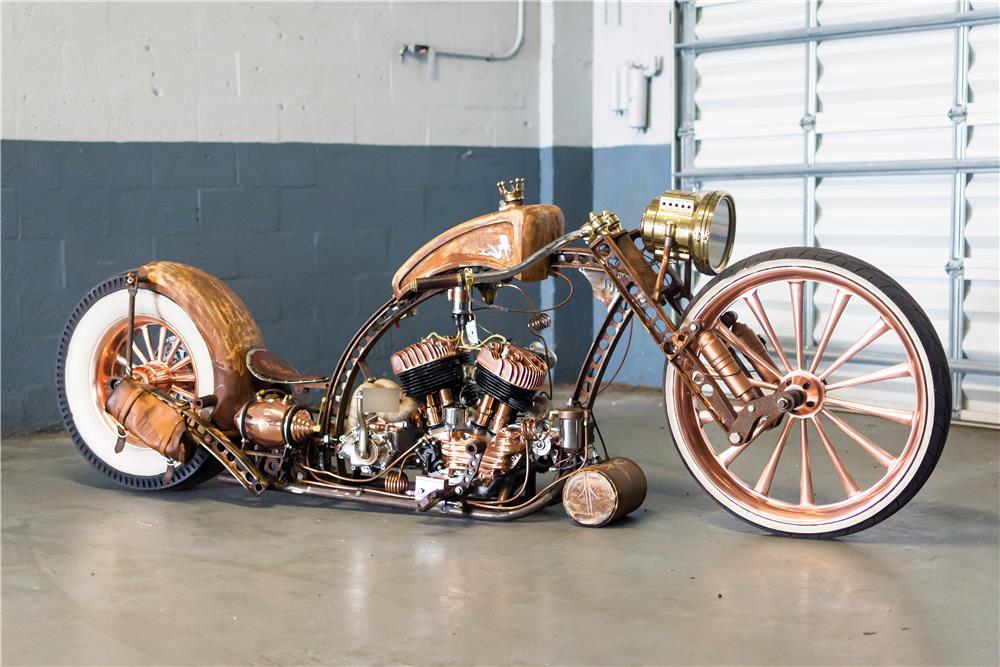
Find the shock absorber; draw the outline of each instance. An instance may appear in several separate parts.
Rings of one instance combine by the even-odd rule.
[[[742,364],[737,360],[728,347],[711,329],[702,332],[698,337],[699,348],[715,372],[737,399],[743,402],[747,403],[762,396],[761,390],[753,385]]]

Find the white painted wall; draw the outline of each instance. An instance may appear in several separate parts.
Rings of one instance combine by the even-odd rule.
[[[502,63],[439,59],[433,75],[426,63],[411,59],[402,64],[397,54],[402,43],[426,43],[442,49],[505,51],[513,41],[516,25],[516,2],[507,2],[147,3],[4,3],[2,7],[3,65],[3,137],[15,139],[146,141],[294,141],[421,145],[538,146],[539,3],[528,2],[525,44],[516,58]]]
[[[593,6],[593,36],[592,145],[596,148],[631,145],[664,145],[672,143],[674,131],[674,100],[673,83],[674,61],[673,38],[673,2],[664,0],[597,0]],[[657,55],[663,59],[663,69],[660,75],[651,79],[649,91],[649,129],[644,132],[630,128],[627,116],[616,115],[610,111],[612,73],[626,68],[629,62],[650,63]],[[623,78],[621,91],[624,97],[627,86]]]
[[[592,66],[592,5],[588,2],[569,2],[553,0],[543,0],[540,7],[541,38],[539,64],[539,145],[544,147],[557,146],[587,147],[591,145],[592,135],[591,114]]]

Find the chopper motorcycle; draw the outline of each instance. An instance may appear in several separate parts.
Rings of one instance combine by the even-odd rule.
[[[558,503],[581,526],[603,526],[639,508],[646,495],[646,478],[636,462],[607,454],[593,411],[606,371],[621,338],[638,323],[665,357],[664,400],[669,427],[682,460],[696,480],[724,509],[760,528],[786,535],[835,538],[880,523],[910,500],[928,478],[942,452],[950,423],[951,395],[947,359],[924,311],[900,285],[869,263],[818,247],[780,248],[729,265],[737,227],[735,201],[725,192],[666,191],[649,202],[638,229],[626,229],[612,212],[593,213],[580,229],[564,234],[562,210],[553,205],[525,205],[522,179],[499,182],[500,209],[453,227],[418,249],[392,277],[392,296],[357,330],[330,376],[303,375],[265,346],[260,329],[241,299],[221,281],[192,266],[156,260],[96,286],[71,314],[59,347],[56,385],[65,426],[83,455],[98,470],[123,486],[147,491],[186,488],[220,474],[257,496],[269,489],[433,514],[484,520],[516,520]],[[541,332],[551,321],[546,308],[536,308],[521,284],[562,277],[581,272],[606,310],[568,401],[554,408],[551,373],[556,360]],[[447,298],[454,333],[427,333],[388,356],[395,379],[377,378],[368,365],[381,338],[424,305]],[[495,307],[499,289],[516,289],[526,300],[528,346],[496,333],[480,339],[475,312]],[[694,272],[714,277],[695,292]],[[323,396],[316,404],[303,398],[310,389]]]

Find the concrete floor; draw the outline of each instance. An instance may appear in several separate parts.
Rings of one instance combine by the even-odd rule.
[[[237,487],[212,483],[190,492],[146,495],[114,489],[82,460],[64,435],[6,440],[2,448],[2,658],[4,665],[303,664],[998,664],[998,432],[955,427],[938,470],[916,500],[889,521],[858,535],[829,543],[765,536],[716,507],[687,474],[673,448],[656,395],[609,392],[601,411],[602,429],[616,451],[641,463],[651,483],[644,509],[613,527],[593,531],[573,526],[558,507],[510,525],[490,525],[374,510],[273,493],[252,501]]]

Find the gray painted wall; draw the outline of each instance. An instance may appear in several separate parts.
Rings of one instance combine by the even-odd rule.
[[[650,200],[666,189],[670,189],[672,168],[670,145],[634,146],[594,148],[593,153],[593,209],[598,210],[610,210],[618,214],[624,226],[632,228],[639,226],[642,213]],[[615,381],[624,384],[657,387],[662,385],[664,360],[662,353],[652,343],[647,333],[637,324],[633,324],[632,342],[628,356]],[[595,301],[593,308],[594,328],[599,327],[606,312],[602,304]],[[608,379],[617,367],[627,339],[627,332],[616,356],[609,364]]]
[[[305,371],[323,373],[331,369],[344,345],[374,307],[388,298],[391,273],[422,243],[455,223],[495,209],[497,179],[522,175],[528,179],[528,200],[553,201],[565,209],[567,230],[580,226],[591,208],[616,210],[626,225],[635,226],[647,201],[670,184],[670,147],[553,148],[406,147],[344,144],[104,143],[5,140],[0,144],[2,220],[2,430],[3,434],[59,426],[54,387],[54,364],[58,340],[70,311],[91,287],[108,277],[154,258],[192,263],[228,281],[247,302],[262,327],[269,346]],[[571,382],[602,312],[583,281],[577,280],[577,298],[556,316],[554,341],[561,360],[557,377]],[[661,381],[662,357],[639,329],[618,382],[655,386]],[[430,308],[387,339],[382,356],[435,328],[447,327],[447,316]],[[483,313],[482,325],[518,335],[518,329]]]
[[[366,316],[388,297],[391,274],[417,248],[434,235],[456,223],[497,208],[496,180],[525,175],[531,199],[538,197],[538,148],[411,147],[323,144],[104,143],[3,141],[0,148],[2,167],[2,432],[9,433],[59,425],[54,386],[54,365],[58,341],[71,308],[99,281],[156,257],[194,264],[226,280],[248,302],[270,346],[303,370],[320,373],[331,370],[340,351]]]

